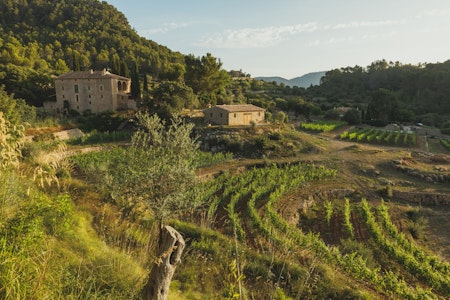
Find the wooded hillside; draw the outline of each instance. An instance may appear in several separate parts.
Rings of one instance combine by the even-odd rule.
[[[241,71],[224,71],[220,60],[208,53],[201,57],[181,54],[138,36],[121,13],[106,3],[93,0],[34,1],[0,0],[0,299],[139,299],[154,292],[168,293],[170,299],[447,299],[450,292],[450,251],[448,235],[450,224],[450,139],[437,137],[436,130],[425,126],[393,125],[384,129],[359,123],[422,122],[450,128],[447,118],[449,99],[449,62],[414,66],[378,61],[367,67],[342,68],[328,72],[320,85],[305,89],[256,80]],[[124,111],[96,114],[47,116],[34,106],[54,97],[53,76],[72,70],[105,68],[132,78],[134,95],[141,98],[141,111]],[[210,126],[197,116],[171,116],[185,108],[199,108],[216,103],[251,103],[265,108],[266,123],[246,126]],[[170,288],[150,284],[168,264],[172,265]],[[165,243],[165,224],[178,233],[175,244]],[[68,128],[78,133],[63,142],[58,133]]]
[[[443,128],[447,127],[445,115],[450,113],[450,62],[410,65],[399,62],[376,61],[367,67],[353,66],[328,71],[322,79],[321,85],[306,88],[281,85],[254,80],[242,72],[223,70],[221,61],[209,53],[200,58],[177,52],[138,35],[132,28],[123,14],[107,3],[93,0],[76,1],[66,0],[56,2],[42,0],[28,1],[0,0],[0,85],[4,85],[7,92],[25,100],[30,104],[41,106],[44,101],[54,99],[52,76],[61,74],[70,70],[109,69],[114,73],[130,77],[139,84],[133,86],[133,94],[138,97],[143,94],[143,105],[151,108],[158,107],[161,114],[177,113],[183,108],[203,108],[208,104],[251,103],[262,106],[272,112],[289,109],[297,114],[320,114],[339,106],[349,106],[362,111],[362,121],[383,124],[390,122],[418,122]],[[240,80],[230,81],[236,75]]]
[[[399,62],[388,62],[384,60],[379,60],[366,67],[345,67],[328,71],[322,79],[320,86],[314,86],[308,89],[309,99],[318,98],[326,99],[325,103],[334,103],[335,106],[348,105],[367,110],[366,120],[380,120],[386,122],[410,122],[419,121],[434,126],[440,126],[446,120],[435,115],[450,115],[450,59],[442,63],[434,63],[415,65],[404,65]]]

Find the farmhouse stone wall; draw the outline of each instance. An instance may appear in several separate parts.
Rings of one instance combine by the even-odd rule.
[[[105,70],[101,71],[91,71],[71,72],[67,73],[60,76],[55,79],[56,102],[46,101],[44,104],[44,108],[51,111],[62,113],[72,110],[81,113],[88,111],[95,113],[107,111],[113,111],[121,109],[133,109],[136,107],[134,99],[130,99],[131,83],[131,79],[113,74]]]
[[[204,110],[204,116],[206,122],[218,125],[226,125],[233,126],[246,125],[250,125],[253,121],[255,124],[264,123],[265,115],[265,110],[261,108],[254,105],[246,104],[241,105],[218,105]]]

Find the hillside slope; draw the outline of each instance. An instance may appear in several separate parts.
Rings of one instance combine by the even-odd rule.
[[[7,92],[25,100],[30,104],[41,107],[43,101],[52,99],[54,93],[52,76],[57,75],[73,70],[102,69],[106,68],[117,74],[130,77],[133,64],[138,63],[140,74],[147,74],[156,79],[168,79],[178,75],[174,70],[184,63],[184,55],[150,40],[141,37],[132,29],[125,16],[106,1],[86,0],[38,1],[33,1],[0,1],[0,78],[0,85],[4,85]]]
[[[274,81],[278,83],[278,84],[282,83],[286,85],[291,87],[296,86],[298,87],[307,88],[311,86],[320,85],[320,81],[323,76],[324,76],[326,72],[324,71],[322,72],[314,72],[308,73],[304,75],[290,79],[286,79],[281,77],[255,77],[255,79],[260,80],[262,80],[268,82],[272,82]]]
[[[427,172],[434,163],[422,154],[421,150],[338,141],[333,138],[338,132],[316,135],[280,130],[275,134],[267,128],[258,130],[258,140],[264,140],[265,159],[251,161],[245,159],[220,166],[216,181],[208,183],[208,193],[204,196],[212,200],[205,223],[213,230],[218,241],[225,237],[238,240],[243,271],[246,277],[242,285],[257,299],[262,299],[280,287],[289,297],[312,298],[365,298],[370,299],[435,297],[442,300],[450,290],[448,254],[449,242],[445,227],[449,226],[449,199],[436,206],[425,199],[429,196],[442,197],[450,192],[449,187],[443,183],[433,183],[404,173],[393,167],[392,162],[401,160],[413,167],[416,173]],[[207,232],[177,223],[178,228],[193,240],[189,247],[196,259],[202,259],[205,252],[210,254],[204,259],[213,261],[233,259],[226,254],[234,250],[213,239]],[[182,283],[193,267],[203,283],[211,272],[222,279],[217,265],[211,265],[209,270],[196,266],[196,260],[189,257],[175,278]],[[251,139],[251,135],[242,130],[234,136],[234,140]],[[276,155],[288,148],[297,155],[281,158]],[[272,264],[265,262],[263,256],[272,254]],[[312,285],[305,284],[304,279],[315,278]],[[416,205],[417,197],[421,197],[422,206]],[[449,167],[449,162],[442,161],[442,168]],[[261,256],[253,257],[255,251]],[[427,193],[417,193],[426,189]]]

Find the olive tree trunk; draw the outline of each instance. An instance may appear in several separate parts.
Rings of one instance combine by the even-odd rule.
[[[180,233],[170,226],[164,226],[161,230],[161,236],[158,253],[157,254],[157,260],[152,268],[146,285],[143,292],[143,300],[163,300],[167,299],[168,294],[171,281],[176,268],[180,262],[182,253],[185,247],[185,242]]]

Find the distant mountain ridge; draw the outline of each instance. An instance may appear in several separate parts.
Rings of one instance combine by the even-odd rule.
[[[323,76],[325,75],[326,71],[322,71],[318,72],[314,72],[308,73],[302,76],[293,78],[294,79],[287,79],[280,77],[255,77],[255,79],[262,80],[268,82],[272,82],[274,81],[278,83],[278,84],[283,83],[288,86],[294,87],[292,86],[294,86],[306,88],[312,85],[320,85],[320,81]]]

